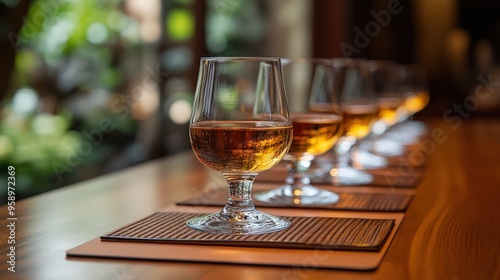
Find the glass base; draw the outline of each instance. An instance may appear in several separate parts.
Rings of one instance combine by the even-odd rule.
[[[352,152],[351,157],[352,161],[352,165],[356,168],[361,169],[378,169],[387,167],[388,165],[387,159],[381,156],[379,156],[369,152],[360,150],[357,150]]]
[[[394,130],[399,130],[402,132],[408,132],[416,134],[422,134],[426,132],[428,128],[426,124],[420,121],[411,120],[407,120],[405,121],[400,123],[394,127]]]
[[[373,146],[372,151],[377,154],[386,157],[391,157],[400,156],[404,154],[405,153],[405,149],[404,145],[399,142],[390,139],[386,139],[382,138],[375,141]]]
[[[402,132],[398,131],[391,131],[387,133],[386,133],[385,137],[388,139],[398,142],[404,145],[411,145],[417,142],[418,138],[418,136],[407,133]]]
[[[369,184],[373,182],[374,176],[371,174],[349,167],[341,167],[331,172],[336,176],[331,177],[331,181],[332,181],[334,185],[365,185]]]
[[[419,138],[427,132],[427,127],[424,123],[417,121],[408,121],[408,120],[394,126],[386,133],[383,135],[387,138],[401,143],[405,145],[410,145],[418,142]]]
[[[191,228],[216,234],[248,235],[269,233],[279,231],[287,228],[291,224],[287,219],[263,213],[255,209],[248,211],[234,212],[230,213],[223,209],[222,211],[191,219],[185,222]]]
[[[291,185],[286,185],[279,188],[268,191],[257,193],[253,196],[257,200],[271,204],[288,205],[303,205],[326,204],[331,204],[335,203],[339,200],[339,196],[336,193],[321,189],[315,187],[310,185],[308,186],[303,186],[298,189],[294,189]]]

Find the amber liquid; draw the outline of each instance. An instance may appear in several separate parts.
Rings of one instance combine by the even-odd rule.
[[[378,116],[378,106],[375,104],[343,104],[342,107],[344,131],[343,135],[355,137],[356,139],[360,139],[368,135],[371,129],[372,124],[377,120]]]
[[[430,96],[428,92],[424,91],[421,91],[417,92],[411,92],[405,93],[406,98],[405,99],[404,104],[404,108],[408,114],[412,115],[420,111],[427,106],[428,102],[429,102]]]
[[[331,149],[336,143],[342,132],[342,120],[339,115],[329,114],[307,113],[292,113],[293,131],[293,136],[292,145],[288,153],[288,154],[298,158],[306,155],[310,155],[314,156],[322,154]]]
[[[377,99],[377,100],[379,108],[379,119],[390,125],[391,125],[395,124],[398,120],[399,119],[398,112],[398,108],[402,105],[403,105],[404,100],[400,98],[394,97],[381,97]]]
[[[239,122],[231,121],[207,121],[195,124],[190,127],[190,137],[193,150],[197,158],[206,166],[220,172],[254,173],[269,169],[278,163],[285,155],[288,151],[291,144],[292,136],[292,126],[287,126],[277,122],[255,121],[243,121]]]

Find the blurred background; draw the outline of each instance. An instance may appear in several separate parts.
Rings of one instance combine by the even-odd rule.
[[[0,182],[7,182],[7,166],[12,165],[16,168],[17,200],[140,163],[189,149],[188,124],[200,56],[361,57],[372,59],[390,59],[402,64],[418,63],[424,66],[428,74],[431,98],[429,105],[418,116],[448,119],[453,112],[463,118],[496,117],[500,110],[499,78],[500,26],[500,2],[495,0],[335,0],[109,0],[0,0],[0,171]],[[6,188],[1,188],[0,202],[5,204]],[[478,86],[487,91],[478,99]]]

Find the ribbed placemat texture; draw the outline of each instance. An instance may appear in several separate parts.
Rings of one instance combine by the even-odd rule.
[[[404,211],[409,205],[414,195],[408,194],[382,193],[342,192],[338,192],[339,200],[336,204],[315,204],[309,205],[288,203],[284,202],[278,204],[276,203],[271,204],[254,199],[254,204],[258,207],[274,207],[327,209],[366,211],[385,211],[389,212]],[[228,190],[224,188],[221,188],[198,194],[186,200],[176,203],[179,205],[202,206],[224,206],[227,201],[228,194]]]
[[[419,175],[399,176],[391,174],[374,174],[374,172],[364,171],[373,175],[373,180],[365,184],[361,184],[359,185],[368,186],[388,187],[403,188],[413,188],[417,187],[421,180],[423,176]],[[311,179],[312,183],[317,184],[334,184],[331,178],[326,179],[324,178],[316,178],[312,177]],[[277,180],[270,180],[271,177],[270,174],[265,174],[268,175],[264,178],[260,177],[261,181],[271,181],[275,182]]]
[[[387,164],[388,164],[386,168],[395,168],[406,167],[419,168],[423,168],[426,166],[427,162],[427,156],[422,154],[423,153],[422,151],[418,149],[414,149],[419,157],[422,155],[422,158],[417,158],[417,156],[413,156],[417,159],[413,160],[409,157],[413,154],[406,154],[402,156],[389,157],[385,158],[387,159]]]
[[[360,185],[367,186],[376,186],[402,188],[416,188],[423,178],[424,173],[424,169],[405,166],[396,168],[387,168],[371,170],[362,170],[362,171],[373,175],[373,181]],[[284,183],[288,174],[284,165],[285,164],[280,164],[280,165],[259,174],[256,179],[257,182],[269,182]],[[311,176],[311,182],[314,184],[318,184],[333,185],[333,178],[329,176]],[[315,173],[314,168],[310,172]]]
[[[415,175],[405,176],[398,176],[378,174],[374,174],[374,177],[372,182],[367,185],[382,186],[390,187],[409,188],[416,188],[422,179],[422,176]]]
[[[201,215],[194,213],[168,212],[157,212],[143,219],[102,236],[100,240],[107,241],[161,242],[166,243],[237,246],[289,248],[302,249],[327,249],[350,250],[378,251],[384,243],[394,225],[394,220],[390,219],[335,218],[317,217],[286,217],[291,223],[289,228],[278,232],[256,235],[226,235],[207,233],[192,229],[185,225],[186,220]]]

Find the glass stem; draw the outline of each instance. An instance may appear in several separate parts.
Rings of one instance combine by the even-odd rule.
[[[309,175],[309,169],[311,165],[312,158],[308,159],[301,159],[290,161],[287,164],[288,176],[285,181],[287,185],[289,185],[292,189],[292,194],[295,196],[300,196],[302,187],[309,186],[311,181]]]
[[[381,135],[386,132],[390,125],[386,122],[382,120],[377,120],[373,125],[371,130],[371,134],[377,137]]]
[[[234,213],[245,211],[251,211],[255,210],[255,206],[253,202],[251,194],[252,192],[252,186],[256,175],[230,175],[224,174],[228,184],[229,192],[228,200],[226,206],[222,209],[222,214],[227,215],[238,215]]]
[[[346,137],[340,139],[336,147],[337,157],[338,161],[337,164],[337,168],[346,168],[350,167],[350,153],[352,148],[356,142],[354,138],[352,137]]]
[[[376,135],[372,133],[369,134],[356,142],[350,147],[350,152],[353,152],[354,150],[359,151],[369,151],[373,146],[376,140]]]

